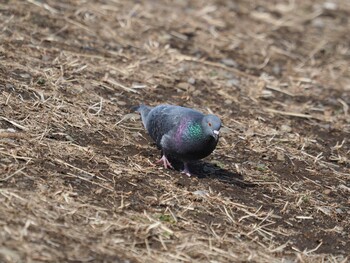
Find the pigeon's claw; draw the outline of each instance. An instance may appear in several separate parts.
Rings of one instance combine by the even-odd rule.
[[[191,177],[191,172],[190,174],[189,168],[187,163],[184,163],[184,168],[182,172],[183,173],[184,173],[189,177]]]
[[[163,154],[162,158],[157,161],[157,163],[159,163],[163,162],[164,168],[169,168],[174,169],[173,167],[164,154]]]

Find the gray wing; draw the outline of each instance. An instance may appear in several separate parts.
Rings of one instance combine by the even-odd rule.
[[[204,116],[199,112],[192,109],[187,108],[178,106],[166,105],[159,105],[151,110],[148,114],[146,124],[146,128],[149,134],[156,143],[161,150],[161,140],[164,135],[171,136],[171,132],[175,132],[182,118],[186,117],[187,118],[196,118]]]

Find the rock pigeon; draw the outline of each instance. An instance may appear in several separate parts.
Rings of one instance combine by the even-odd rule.
[[[189,176],[191,176],[188,166],[189,162],[201,159],[211,154],[216,147],[219,137],[219,131],[221,127],[221,120],[213,114],[205,115],[199,111],[184,107],[172,105],[159,105],[155,107],[151,107],[144,105],[140,105],[132,108],[136,111],[140,113],[143,124],[150,136],[155,142],[162,153],[162,157],[158,162],[162,162],[165,168],[173,168],[168,158],[172,158],[179,161],[183,162],[184,166],[183,173]]]

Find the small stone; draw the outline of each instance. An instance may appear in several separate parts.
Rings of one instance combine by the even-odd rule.
[[[342,184],[341,184],[337,187],[340,189],[345,191],[349,191],[350,193],[350,187],[348,187]]]
[[[179,67],[178,72],[185,72],[189,70],[189,66],[187,65],[183,65]]]
[[[261,94],[261,97],[264,98],[269,98],[274,97],[274,93],[273,95],[272,91],[268,90],[263,90]]]
[[[8,89],[14,89],[14,86],[12,84],[8,83],[6,83],[5,87]]]
[[[195,78],[191,77],[186,81],[190,84],[193,85],[197,82],[196,81]]]
[[[232,67],[237,67],[238,65],[234,60],[227,58],[226,59],[222,59],[221,62],[222,63],[227,66]]]
[[[269,160],[269,156],[267,155],[265,155],[261,158],[264,160]]]
[[[235,87],[233,86],[238,87],[240,83],[240,81],[238,79],[233,78],[228,80],[227,79],[226,86],[229,87]]]
[[[66,134],[65,137],[68,141],[74,142],[75,141],[70,135]]]
[[[281,73],[281,68],[279,64],[275,64],[272,69],[273,73],[276,75],[280,75]]]
[[[292,131],[292,128],[288,125],[283,124],[283,126],[282,124],[280,129],[283,133],[284,132],[288,133]]]
[[[337,10],[338,7],[336,3],[332,2],[326,2],[323,4],[323,8],[327,10],[333,10],[331,11]]]
[[[51,59],[51,57],[46,55],[42,55],[42,60],[46,62],[50,61]]]
[[[285,158],[283,153],[279,152],[277,152],[277,157],[276,155],[277,160],[281,161],[285,161]]]
[[[187,91],[192,92],[193,92],[197,89],[192,85],[189,85],[189,87]]]
[[[196,190],[198,191],[194,191],[193,194],[195,195],[204,196],[205,197],[209,195],[208,191],[204,190]]]
[[[27,73],[22,73],[21,75],[20,73],[20,77],[21,77],[25,79],[30,79],[31,77],[31,75]]]
[[[326,189],[322,192],[326,195],[330,195],[331,194],[331,190],[330,189]]]
[[[8,158],[3,158],[1,159],[2,163],[12,163],[12,160]]]
[[[223,102],[225,103],[223,104],[230,105],[233,103],[232,100],[227,99]]]
[[[179,89],[187,91],[191,85],[190,84],[185,82],[182,82],[177,85],[177,86]]]
[[[230,72],[228,72],[224,71],[223,73],[223,77],[226,79],[230,79],[235,78],[235,75]]]
[[[132,88],[137,89],[142,89],[147,87],[147,85],[140,83],[133,83],[132,86]]]
[[[325,207],[318,207],[318,209],[322,212],[327,215],[330,215],[331,214],[331,210],[329,208]]]
[[[195,90],[193,93],[193,96],[197,96],[203,93],[199,90]]]
[[[125,106],[127,103],[123,101],[117,101],[117,104],[121,106]]]
[[[312,20],[312,25],[317,28],[324,28],[325,24],[323,20],[320,18],[316,18]]]
[[[342,209],[338,208],[334,211],[336,211],[336,213],[340,214],[344,213]]]

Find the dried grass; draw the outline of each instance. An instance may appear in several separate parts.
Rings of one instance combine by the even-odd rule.
[[[48,1],[27,0],[22,2],[8,1],[0,3],[0,91],[0,262],[9,262],[231,262],[347,262],[350,248],[349,195],[350,158],[349,135],[350,131],[349,114],[350,93],[349,50],[348,45],[350,4],[346,1],[329,2],[317,1],[278,1],[274,4],[263,1],[142,1]],[[198,108],[221,116],[225,126],[218,149],[208,160],[192,167],[199,175],[189,179],[176,172],[152,165],[159,152],[148,142],[137,115],[129,112],[130,107],[141,102],[153,105],[166,102]]]

